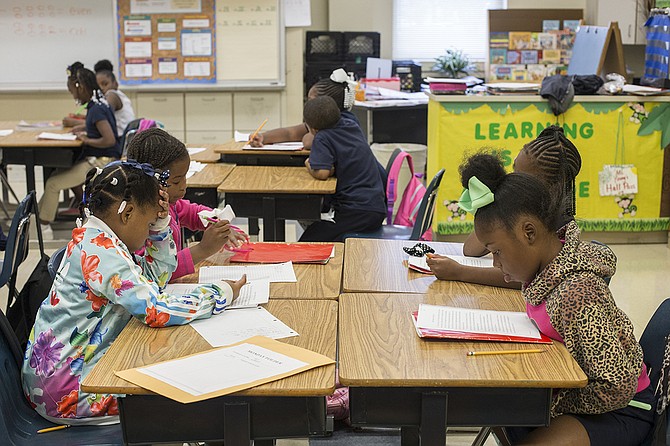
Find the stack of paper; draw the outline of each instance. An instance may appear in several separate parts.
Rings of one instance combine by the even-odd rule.
[[[282,143],[266,144],[260,147],[254,147],[247,144],[242,147],[243,150],[255,150],[278,151],[297,151],[302,150],[304,146],[302,142],[284,142]]]
[[[66,141],[73,141],[77,139],[75,134],[69,133],[64,133],[62,134],[46,132],[42,132],[36,137],[39,139],[57,140]]]
[[[420,304],[418,312],[412,313],[418,337],[475,340],[552,344],[551,339],[541,333],[527,315],[528,314],[521,312],[495,311]]]
[[[495,95],[516,94],[537,94],[540,89],[540,84],[532,83],[489,83],[491,84],[486,84],[487,90],[490,93]]]
[[[203,152],[207,150],[207,148],[194,148],[190,147],[192,148],[187,148],[187,150],[190,156]]]
[[[292,262],[284,262],[286,263],[259,265],[231,266],[208,266],[200,268],[199,282],[204,283],[210,283],[222,280],[238,280],[246,273],[248,282],[266,278],[271,282],[297,282]]]

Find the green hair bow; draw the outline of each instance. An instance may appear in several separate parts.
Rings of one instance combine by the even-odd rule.
[[[463,191],[458,204],[464,210],[474,215],[478,209],[494,202],[494,195],[488,187],[475,176],[472,176],[468,182],[468,188]]]

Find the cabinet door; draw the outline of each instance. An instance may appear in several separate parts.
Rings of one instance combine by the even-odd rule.
[[[137,98],[137,103],[136,116],[139,117],[161,121],[165,126],[166,130],[173,132],[179,132],[183,137],[184,127],[184,97],[183,93],[138,93]]]
[[[222,144],[230,141],[233,137],[233,133],[231,130],[221,131],[192,131],[188,130],[186,134],[186,142],[190,144]]]
[[[635,44],[637,32],[637,20],[638,0],[599,0],[596,21],[596,25],[601,26],[608,26],[610,22],[616,21],[621,31],[622,39],[622,44]]]
[[[243,132],[254,132],[267,117],[268,121],[264,126],[264,130],[276,128],[281,126],[281,103],[280,99],[281,95],[279,92],[268,92],[248,93],[234,93],[233,99],[234,121],[234,129]]]
[[[208,93],[185,93],[185,119],[187,132],[196,131],[226,131],[229,133],[233,130],[232,93],[214,92]]]

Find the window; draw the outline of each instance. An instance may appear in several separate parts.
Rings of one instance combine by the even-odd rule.
[[[487,60],[488,24],[488,9],[506,9],[507,4],[506,0],[394,0],[393,47],[393,59],[408,59],[429,60],[443,54],[446,49],[461,49],[472,60]]]

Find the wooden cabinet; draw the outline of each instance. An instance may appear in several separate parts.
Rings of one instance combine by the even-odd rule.
[[[233,135],[233,120],[232,93],[224,92],[205,92],[201,93],[185,93],[185,107],[186,141],[189,143],[223,143],[231,139]]]
[[[644,25],[647,19],[648,12],[645,11],[644,0],[598,0],[595,21],[595,25],[602,26],[606,26],[612,21],[617,21],[621,32],[623,44],[646,44],[646,32]]]
[[[281,93],[277,92],[236,92],[233,96],[233,107],[234,113],[233,122],[235,130],[242,132],[254,132],[267,117],[268,121],[264,127],[265,130],[276,128],[281,126]]]

